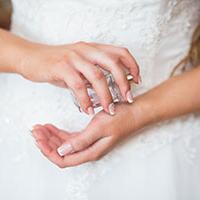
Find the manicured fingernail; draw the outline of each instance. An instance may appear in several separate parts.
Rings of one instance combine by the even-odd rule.
[[[134,99],[133,101],[133,97],[131,91],[132,90],[129,90],[126,95],[127,100],[129,103],[133,103]]]
[[[65,156],[63,155],[69,154],[73,152],[73,149],[71,144],[66,143],[64,144],[57,149],[57,151],[60,156]]]
[[[94,111],[93,107],[89,107],[87,110],[89,115],[93,116],[94,115]]]
[[[116,104],[112,103],[108,105],[110,106],[108,107],[110,115],[115,115],[115,105]]]

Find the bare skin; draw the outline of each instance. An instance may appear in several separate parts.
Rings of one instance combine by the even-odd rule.
[[[135,83],[138,83],[140,78],[138,66],[134,58],[129,51],[125,48],[102,44],[82,42],[72,43],[74,44],[59,45],[55,46],[35,43],[23,39],[1,29],[0,30],[0,72],[12,73],[16,73],[31,81],[38,82],[47,82],[62,87],[71,89],[73,91],[81,106],[82,110],[89,114],[93,114],[94,112],[90,99],[88,95],[85,81],[89,82],[96,92],[100,99],[102,106],[106,112],[111,114],[114,110],[114,106],[110,92],[105,78],[102,71],[95,65],[101,66],[104,69],[111,72],[116,81],[125,100],[131,103],[132,101],[132,95],[130,91],[130,85],[126,78],[125,69],[127,69],[133,75]]]
[[[108,152],[120,141],[144,127],[164,120],[171,119],[186,114],[200,111],[200,95],[199,91],[200,79],[200,67],[197,68],[178,76],[169,79],[146,93],[135,98],[135,103],[131,104],[120,104],[116,105],[116,115],[112,116],[108,115],[109,111],[108,107],[111,102],[109,93],[102,75],[96,71],[95,64],[102,64],[107,70],[110,65],[105,64],[110,60],[114,69],[110,70],[118,81],[122,94],[126,97],[130,86],[126,83],[118,80],[125,80],[122,71],[122,66],[128,68],[134,77],[136,83],[139,79],[139,70],[134,59],[126,49],[112,46],[82,42],[73,44],[57,46],[50,46],[29,42],[0,29],[0,72],[15,73],[19,74],[32,81],[43,82],[47,82],[58,85],[62,87],[70,87],[76,93],[82,93],[78,97],[84,110],[89,113],[88,108],[91,104],[86,93],[85,85],[81,85],[83,82],[83,77],[89,80],[92,84],[101,98],[101,100],[104,110],[96,115],[85,129],[80,132],[72,134],[69,132],[61,130],[51,125],[36,125],[33,130],[33,135],[37,142],[38,146],[47,158],[60,167],[68,167],[78,165],[93,160],[97,160]],[[75,79],[68,77],[69,73],[74,73]],[[85,52],[91,52],[92,57],[88,58]],[[86,62],[89,67],[85,69],[82,62]],[[108,60],[101,56],[96,55],[107,55]],[[74,80],[81,80],[78,83]],[[101,60],[105,61],[104,65]],[[97,88],[100,84],[101,88]],[[126,59],[124,58],[126,52]]]
[[[138,96],[133,104],[118,104],[116,107],[117,114],[112,117],[108,115],[103,111],[95,115],[93,119],[85,129],[80,132],[74,133],[73,134],[67,131],[61,130],[50,124],[44,125],[36,125],[32,132],[40,150],[46,157],[61,168],[74,166],[82,164],[86,162],[97,160],[106,154],[117,144],[131,134],[136,134],[136,132],[144,127],[166,120],[178,117],[183,115],[200,111],[200,94],[199,90],[200,82],[200,66],[192,70],[171,78],[142,95]]]

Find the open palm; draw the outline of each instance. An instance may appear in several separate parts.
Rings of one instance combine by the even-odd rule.
[[[131,104],[117,104],[116,107],[117,112],[115,116],[111,116],[106,113],[102,111],[96,114],[90,122],[86,127],[86,128],[79,132],[70,132],[59,129],[54,126],[50,124],[42,125],[36,125],[32,132],[35,139],[39,148],[46,157],[61,168],[65,167],[69,167],[79,165],[90,161],[99,160],[103,156],[109,152],[116,144],[130,134],[136,127],[135,120],[134,116],[131,111]]]
[[[57,152],[58,147],[60,147],[69,137],[73,137],[72,135],[65,131],[63,131],[50,124],[45,124],[47,125],[38,125],[34,126],[34,131],[33,129],[32,134],[36,141],[37,145],[41,151],[48,159],[56,164],[61,167],[62,167],[61,164],[63,159]]]

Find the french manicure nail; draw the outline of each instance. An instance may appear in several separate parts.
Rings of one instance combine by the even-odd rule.
[[[64,156],[64,155],[72,153],[73,151],[72,145],[68,143],[66,143],[64,144],[57,149],[57,151],[60,156]]]
[[[108,107],[110,115],[115,115],[115,107],[114,103],[109,104],[109,107]]]
[[[89,107],[87,110],[89,115],[93,116],[94,115],[94,111],[93,107]]]
[[[132,90],[129,90],[126,95],[127,100],[129,103],[133,103],[134,99],[133,101],[133,97],[131,91]]]

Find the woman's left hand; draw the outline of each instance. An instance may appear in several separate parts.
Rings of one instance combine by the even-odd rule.
[[[91,161],[98,160],[107,153],[120,141],[137,129],[136,116],[133,112],[133,108],[130,104],[121,104],[116,106],[117,111],[115,116],[108,115],[103,111],[96,114],[89,124],[84,130],[80,132],[72,133],[65,131],[59,129],[54,126],[49,124],[45,125],[37,125],[33,127],[32,134],[36,141],[39,148],[44,155],[51,161],[57,165],[62,168],[74,166],[82,164]],[[136,113],[135,109],[134,113]]]

